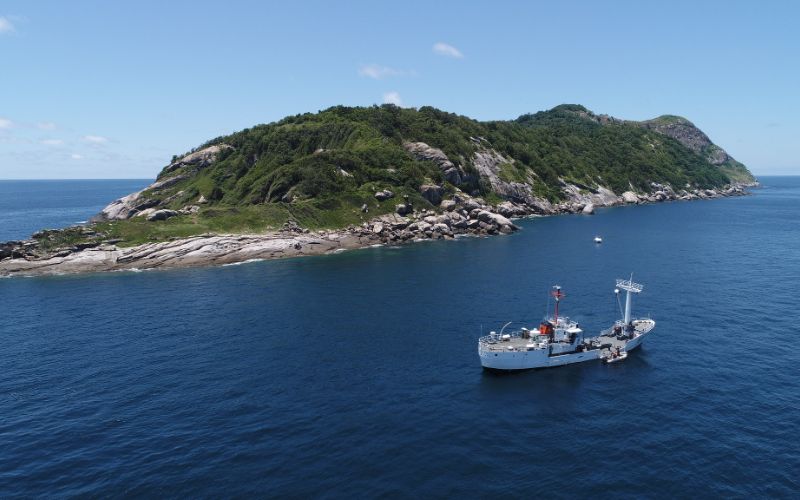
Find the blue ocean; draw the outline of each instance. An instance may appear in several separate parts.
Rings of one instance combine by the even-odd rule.
[[[111,201],[144,188],[153,180],[0,180],[0,241],[27,239],[33,232],[46,228],[61,228],[87,222],[89,218],[96,214]]]
[[[765,177],[749,197],[601,209],[595,216],[561,216],[524,220],[517,234],[367,249],[332,255],[210,268],[0,280],[0,497],[478,497],[735,498],[800,496],[800,355],[797,339],[800,315],[800,177]],[[613,283],[631,275],[646,288],[634,300],[634,314],[651,315],[658,324],[643,346],[622,363],[605,365],[598,362],[504,375],[481,370],[476,338],[513,320],[516,326],[535,326],[546,312],[549,287],[559,283],[567,294],[560,308],[591,334],[607,327],[619,316]],[[55,181],[44,183],[0,182],[0,238],[22,239],[35,230],[86,220],[110,200],[146,185],[146,181]]]

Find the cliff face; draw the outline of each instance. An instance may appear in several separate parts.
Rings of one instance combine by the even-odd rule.
[[[693,123],[686,119],[678,116],[668,115],[664,115],[655,119],[641,122],[642,126],[649,129],[654,130],[662,134],[675,139],[696,153],[704,155],[713,165],[720,165],[726,161],[732,159],[725,151],[717,147],[714,154],[708,154],[714,145],[706,134],[696,127]]]
[[[291,212],[313,213],[319,219],[360,209],[391,210],[379,203],[391,197],[379,193],[387,191],[418,207],[436,205],[443,195],[459,194],[499,201],[507,200],[544,213],[555,205],[598,194],[603,199],[631,191],[646,197],[668,186],[680,197],[696,190],[715,189],[734,183],[754,181],[751,174],[689,121],[679,117],[666,116],[644,122],[632,122],[595,114],[579,105],[565,105],[510,121],[481,122],[428,107],[409,109],[386,105],[366,108],[335,107],[315,114],[306,113],[215,139],[165,166],[154,185],[109,204],[98,216],[98,220],[122,220],[138,217],[157,220],[219,208],[278,205]]]
[[[747,183],[756,182],[754,178],[744,165],[737,161],[722,148],[713,143],[708,136],[687,119],[672,115],[664,115],[654,119],[641,122],[641,126],[677,140],[685,146],[725,172],[734,182]]]

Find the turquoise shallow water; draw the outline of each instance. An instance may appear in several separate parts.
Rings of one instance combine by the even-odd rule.
[[[774,178],[748,197],[600,210],[595,217],[563,216],[524,221],[517,235],[362,250],[336,255],[215,268],[68,277],[0,280],[2,367],[0,371],[0,496],[74,495],[201,496],[384,496],[643,497],[754,496],[796,497],[800,491],[800,393],[798,348],[800,257],[800,178]],[[614,279],[631,274],[647,288],[634,304],[635,313],[650,314],[659,324],[642,349],[615,366],[596,363],[501,376],[481,371],[477,355],[477,336],[510,320],[536,323],[544,313],[548,286],[559,282],[568,294],[563,310],[594,333],[615,319]],[[605,237],[602,246],[591,243],[595,233]]]

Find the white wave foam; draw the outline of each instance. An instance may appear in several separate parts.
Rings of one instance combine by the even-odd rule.
[[[253,259],[249,259],[242,261],[223,264],[222,263],[222,267],[236,266],[249,263],[260,262],[264,261],[266,259],[260,258],[251,258]]]

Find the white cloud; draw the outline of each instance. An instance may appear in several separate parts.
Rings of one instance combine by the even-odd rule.
[[[433,52],[439,55],[455,58],[463,58],[463,53],[453,46],[442,42],[439,42],[433,45]]]
[[[380,79],[393,76],[402,76],[406,74],[405,71],[385,66],[375,64],[361,65],[358,70],[358,74],[363,77],[367,77],[375,79]]]
[[[108,139],[106,137],[95,135],[87,135],[83,137],[84,141],[89,143],[96,144],[103,144],[108,142]]]
[[[52,122],[41,122],[37,124],[37,128],[41,130],[53,130],[56,128],[56,124]]]
[[[387,104],[393,104],[398,106],[402,106],[402,100],[399,93],[395,91],[391,91],[383,94],[383,102]]]
[[[83,157],[82,155],[73,153],[70,157],[74,160],[79,160],[83,159]]]
[[[11,120],[3,118],[0,118],[0,129],[8,129],[12,127],[13,126],[13,122]]]
[[[8,18],[0,16],[0,34],[5,34],[14,32],[15,30],[14,26]]]
[[[55,146],[59,146],[64,144],[64,141],[60,139],[45,139],[40,141],[40,143],[44,145]]]

